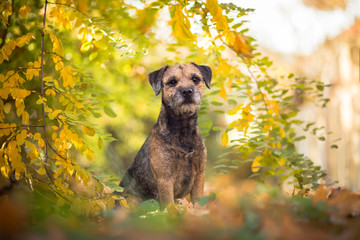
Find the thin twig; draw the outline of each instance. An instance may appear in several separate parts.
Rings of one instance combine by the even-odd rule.
[[[43,128],[43,125],[28,125],[22,124],[24,125],[19,125],[12,127],[11,126],[7,127],[0,127],[0,129],[8,129],[21,127],[22,128],[32,128],[30,127],[37,128]]]
[[[45,1],[44,9],[43,22],[43,27],[41,33],[41,74],[40,79],[41,77],[41,98],[44,98],[44,44],[44,31],[46,23],[46,17],[47,5],[48,1],[46,0]],[[48,176],[51,181],[53,181],[53,178],[46,164],[48,164],[48,141],[46,129],[46,122],[45,109],[45,105],[46,104],[42,103],[43,127],[45,145],[45,156],[44,167]]]
[[[50,185],[49,186],[49,187],[51,190],[62,198],[70,203],[73,202],[71,201],[67,198],[65,197],[57,191]]]
[[[251,78],[255,81],[257,88],[261,95],[265,105],[266,110],[268,111],[269,109],[266,102],[265,96],[262,91],[256,78],[253,74],[248,65],[246,65],[246,66]],[[225,42],[222,38],[220,38],[224,45],[226,46],[236,53],[237,56],[241,58],[244,63],[245,61],[245,60],[243,56],[239,53],[231,46]]]
[[[45,53],[52,54],[56,55],[63,59],[64,57],[54,52],[50,51],[45,51]]]
[[[256,78],[253,74],[249,67],[247,66],[246,66],[250,75],[254,80],[257,86],[258,91],[259,91],[262,96],[265,106],[266,110],[268,111],[269,109],[266,102],[265,95],[263,94],[258,82]]]
[[[52,150],[52,151],[56,154],[61,158],[65,160],[66,160],[68,159],[64,157],[59,154],[51,145],[52,144],[48,144],[48,145]]]

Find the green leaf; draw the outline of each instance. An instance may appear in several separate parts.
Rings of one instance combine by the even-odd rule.
[[[322,137],[317,138],[321,141],[325,141],[326,139],[326,138],[322,136]]]
[[[324,89],[324,85],[319,85],[321,84],[317,85],[316,84],[316,88],[320,91],[323,91]]]
[[[335,145],[331,145],[331,148],[334,149],[338,149],[338,146],[334,144]]]
[[[139,212],[145,213],[148,212],[154,212],[158,210],[159,210],[160,206],[158,202],[157,201],[153,199],[151,199],[141,202],[139,206],[138,207]]]
[[[117,184],[113,182],[109,181],[106,181],[104,182],[105,186],[106,186],[116,191],[120,192],[124,191],[122,190],[124,189]]]
[[[301,136],[294,139],[296,141],[300,141],[306,139],[306,137],[305,136]]]
[[[216,198],[216,194],[212,192],[211,194],[207,196],[203,196],[203,197],[196,199],[198,200],[200,205],[203,206],[204,206],[210,202],[211,201],[215,200]]]
[[[228,104],[233,105],[237,105],[237,102],[235,100],[231,99],[229,99],[228,102]]]
[[[104,106],[104,110],[105,114],[106,114],[110,117],[114,118],[117,117],[116,113],[109,107],[108,106]]]
[[[214,112],[212,113],[218,114],[222,114],[226,113],[222,110],[215,110],[211,112]]]
[[[98,148],[101,149],[103,148],[103,139],[99,137],[97,143]]]
[[[212,100],[211,104],[217,106],[222,106],[223,104],[224,103],[213,101]]]

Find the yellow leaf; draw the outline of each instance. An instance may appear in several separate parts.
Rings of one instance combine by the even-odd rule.
[[[284,138],[286,135],[285,130],[282,128],[280,128],[280,134],[281,138]]]
[[[29,124],[29,115],[25,110],[22,115],[22,123],[26,125]]]
[[[8,179],[10,176],[10,167],[5,165],[6,166],[1,166],[0,171],[1,169],[1,174],[6,178]]]
[[[81,128],[83,132],[84,133],[90,136],[94,136],[95,134],[95,132],[93,128],[90,128],[86,126],[82,125]]]
[[[207,0],[206,3],[206,7],[210,12],[212,16],[215,16],[217,13],[219,7],[218,2],[217,0]]]
[[[25,144],[26,148],[29,148],[27,149],[32,150],[28,152],[28,157],[29,155],[30,153],[31,155],[30,154],[31,158],[35,158],[39,157],[39,153],[36,146],[32,143],[28,141],[25,140]]]
[[[79,183],[81,183],[82,179],[81,174],[80,172],[76,172],[75,177],[76,181]]]
[[[46,173],[46,171],[44,167],[40,167],[37,171],[40,175],[45,175]]]
[[[216,22],[216,28],[219,33],[221,31],[227,34],[229,29],[229,25],[228,24],[227,19],[222,13],[222,8],[220,7],[218,7],[217,13],[214,17],[213,15],[213,21]]]
[[[20,104],[16,109],[16,113],[19,118],[23,113],[25,108],[25,106],[23,102],[22,101]]]
[[[55,64],[56,63],[58,62],[61,61],[61,57],[59,56],[56,56],[52,57],[52,58]]]
[[[23,5],[25,6],[23,6],[19,9],[19,13],[20,17],[24,18],[25,16],[26,18],[27,13],[32,10],[31,9],[29,6]]]
[[[78,7],[81,12],[88,12],[89,10],[88,6],[89,6],[88,0],[84,0],[80,1],[76,1],[78,2]]]
[[[70,164],[68,164],[66,169],[69,175],[72,176],[74,172],[74,167]]]
[[[20,134],[19,133],[16,137],[16,140],[20,146],[20,142],[21,143],[27,138],[28,134],[27,135],[27,130],[23,129]]]
[[[3,99],[7,99],[10,92],[10,88],[0,88],[0,97]]]
[[[39,104],[39,105],[47,101],[47,99],[45,98],[41,98],[35,102],[37,103],[35,104]]]
[[[49,114],[49,119],[51,120],[56,118],[58,114],[59,114],[63,111],[61,110],[56,110],[50,113]]]
[[[39,140],[41,138],[41,134],[39,133],[35,133],[33,137],[34,140]]]
[[[7,78],[2,74],[0,74],[0,82],[4,82]]]
[[[15,178],[18,182],[20,180],[22,176],[20,172],[16,169],[15,172]]]
[[[226,41],[228,45],[233,46],[235,41],[235,34],[233,32],[229,31],[226,37]]]
[[[89,150],[86,152],[86,158],[89,160],[93,160],[93,151]]]
[[[282,166],[286,163],[286,160],[283,156],[279,161],[279,165]]]
[[[260,156],[256,157],[253,162],[251,166],[252,173],[253,171],[254,173],[259,171],[260,168],[259,168],[261,165],[260,161],[262,158],[261,154]]]
[[[173,32],[176,38],[182,40],[191,40],[195,37],[194,36],[190,30],[191,26],[189,19],[184,15],[182,6],[180,5],[176,5],[175,8],[175,12],[174,16],[171,21],[173,28]]]
[[[228,135],[226,131],[222,133],[221,142],[222,142],[222,146],[226,146],[228,142],[229,138],[228,140]]]
[[[57,137],[57,133],[55,132],[53,132],[52,137],[52,139],[54,142]]]
[[[242,108],[243,104],[241,104],[237,106],[233,109],[229,111],[228,112],[229,115],[234,115]]]
[[[18,88],[15,88],[11,89],[11,95],[12,95],[14,99],[21,99],[25,98],[31,94],[31,91],[29,91],[25,89]]]
[[[64,168],[62,167],[60,167],[54,171],[54,178],[57,179],[63,171]]]
[[[58,71],[62,69],[64,66],[63,62],[62,61],[58,61],[55,65],[55,69]]]
[[[119,200],[119,202],[122,207],[129,208],[129,206],[125,198],[123,198]]]
[[[9,114],[11,110],[11,103],[9,102],[5,104],[4,107],[4,112],[7,114]]]
[[[40,148],[44,148],[45,147],[45,143],[43,139],[41,137],[38,141],[38,144]]]

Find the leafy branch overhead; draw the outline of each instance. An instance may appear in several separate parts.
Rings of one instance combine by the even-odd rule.
[[[324,107],[329,100],[323,97],[324,84],[303,78],[296,78],[291,74],[287,77],[277,77],[270,74],[271,61],[258,52],[253,38],[247,35],[245,16],[255,10],[242,8],[232,4],[219,4],[217,0],[197,1],[177,1],[161,0],[132,5],[123,1],[88,1],[58,0],[41,2],[5,0],[1,2],[0,67],[0,163],[1,175],[5,178],[24,182],[36,191],[45,188],[48,194],[55,196],[55,201],[61,206],[68,205],[77,212],[88,215],[95,214],[101,209],[114,207],[116,196],[106,193],[105,188],[121,191],[116,183],[119,179],[110,176],[102,177],[94,170],[88,167],[115,138],[97,123],[113,118],[122,123],[121,128],[128,131],[134,121],[124,121],[130,117],[154,120],[151,112],[150,93],[146,78],[146,73],[164,64],[184,61],[206,63],[213,69],[214,80],[201,108],[200,126],[204,136],[216,131],[224,151],[213,164],[218,171],[225,172],[249,162],[254,177],[262,181],[274,177],[280,184],[291,183],[294,187],[294,192],[304,193],[316,186],[325,173],[296,150],[296,142],[303,139],[295,130],[295,126],[301,126],[317,135],[322,133],[320,127],[297,120],[298,106],[301,101],[315,101]],[[226,115],[230,121],[224,124],[218,124],[210,119],[211,113]],[[92,190],[90,196],[77,194],[74,182]],[[171,39],[158,37],[161,27],[172,28]],[[137,142],[127,135],[128,139],[119,139],[124,145],[123,152]],[[145,129],[141,124],[136,123],[137,129]],[[323,135],[318,135],[320,141],[325,139]],[[126,202],[121,199],[120,204],[127,206]]]

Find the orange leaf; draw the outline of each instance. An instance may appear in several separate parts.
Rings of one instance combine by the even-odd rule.
[[[225,88],[226,87],[221,87],[221,92],[220,90],[219,96],[223,98],[226,102],[227,100],[227,94]]]
[[[235,51],[240,54],[246,57],[253,57],[252,50],[246,43],[247,37],[236,34],[235,37],[234,45],[232,46]]]
[[[20,17],[24,18],[25,16],[26,18],[27,13],[32,9],[28,6],[25,5],[23,6],[19,9],[19,13]]]

